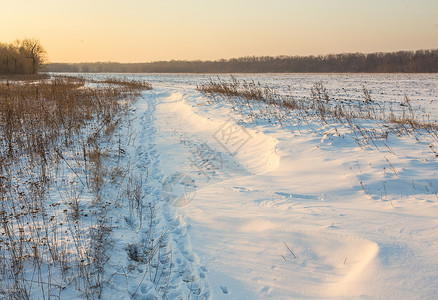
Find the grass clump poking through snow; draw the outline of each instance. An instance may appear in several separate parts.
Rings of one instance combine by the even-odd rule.
[[[116,142],[114,137],[115,127],[122,123],[139,89],[147,89],[145,85],[121,83],[108,86],[88,86],[84,79],[55,77],[47,80],[28,82],[10,82],[0,83],[0,267],[0,299],[59,299],[66,295],[73,298],[80,297],[91,299],[101,297],[106,280],[105,263],[109,259],[107,250],[111,243],[112,224],[108,214],[114,202],[105,195],[104,189],[110,175],[116,176],[117,172],[109,172],[104,162],[112,157],[114,161],[120,160],[122,146]]]
[[[240,81],[231,75],[231,81],[227,82],[219,80],[216,82],[210,79],[209,83],[197,86],[197,90],[205,93],[211,95],[219,94],[232,97],[239,97],[248,100],[253,100],[265,102],[271,104],[283,106],[292,109],[298,108],[298,107],[293,97],[281,97],[272,89],[267,86],[262,87],[260,83],[256,83],[253,81],[248,82],[246,81]]]

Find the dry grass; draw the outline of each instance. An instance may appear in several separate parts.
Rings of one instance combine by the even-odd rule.
[[[112,120],[120,108],[116,101],[121,95],[120,91],[114,88],[99,89],[83,88],[83,82],[63,79],[55,79],[51,81],[41,82],[37,84],[0,84],[0,120],[1,124],[0,131],[3,137],[0,147],[4,151],[2,157],[12,159],[23,155],[27,155],[32,158],[39,157],[44,161],[48,159],[47,155],[54,153],[54,149],[61,144],[69,146],[72,140],[89,121],[95,118],[99,121]]]
[[[241,98],[247,100],[253,100],[288,108],[293,110],[298,108],[297,104],[294,98],[290,96],[280,96],[272,89],[267,86],[263,86],[259,83],[243,81],[240,81],[231,75],[231,81],[228,82],[219,80],[214,82],[210,77],[209,83],[197,86],[197,90],[210,95],[214,97],[216,95],[225,95],[225,96]]]
[[[111,223],[107,216],[110,205],[101,195],[107,181],[111,181],[111,173],[105,167],[105,147],[121,148],[111,137],[128,110],[128,106],[139,89],[144,89],[146,84],[119,85],[88,87],[82,78],[59,78],[27,82],[6,82],[0,84],[0,279],[0,297],[7,299],[60,298],[65,287],[71,286],[88,299],[100,297],[105,281],[105,263],[108,259],[106,251],[110,244]],[[85,204],[81,197],[85,194],[95,197],[91,204]],[[88,220],[85,227],[84,218]]]
[[[318,117],[322,122],[326,123],[328,119],[337,121],[343,123],[355,123],[351,120],[379,120],[393,124],[408,125],[412,130],[419,129],[423,129],[431,131],[437,130],[438,126],[435,122],[431,121],[430,115],[420,116],[412,107],[410,99],[405,95],[400,104],[401,109],[395,111],[392,106],[388,107],[383,106],[372,100],[370,91],[363,85],[363,100],[354,102],[349,100],[345,101],[338,99],[331,98],[327,89],[323,84],[319,82],[314,84],[310,90],[310,98],[297,100],[292,95],[279,95],[272,89],[267,86],[262,87],[259,83],[240,81],[233,77],[229,82],[218,80],[214,82],[211,78],[209,83],[198,86],[198,90],[213,97],[220,95],[227,96],[230,101],[234,102],[239,99],[249,101],[253,100],[275,106],[281,110],[293,111],[296,110],[302,111],[299,117],[305,118],[312,117]],[[268,119],[276,118],[281,124],[284,113],[277,112],[272,117],[272,111],[265,108],[265,114],[262,110],[259,115],[263,115]],[[281,116],[280,120],[277,116]]]
[[[231,76],[231,82],[224,82],[218,79],[217,83],[211,79],[208,84],[201,85],[196,88],[203,92],[211,94],[220,94],[228,96],[241,97],[251,100],[265,100],[265,93],[259,84],[253,82],[239,81],[235,77]]]

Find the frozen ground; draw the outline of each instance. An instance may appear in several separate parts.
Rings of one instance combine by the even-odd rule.
[[[135,141],[128,150],[134,173],[148,179],[143,187],[147,202],[155,203],[154,230],[163,234],[172,261],[168,278],[171,290],[167,296],[171,299],[276,299],[312,298],[433,299],[438,294],[438,142],[434,136],[420,130],[414,134],[396,133],[377,121],[361,123],[364,127],[375,126],[382,137],[364,145],[348,125],[337,122],[322,123],[316,120],[299,121],[293,115],[287,116],[281,125],[265,118],[248,118],[246,109],[238,109],[228,101],[212,100],[195,89],[196,85],[208,81],[209,75],[119,75],[133,79],[141,79],[152,83],[154,90],[143,93],[131,110]],[[399,104],[406,93],[416,110],[429,113],[435,122],[438,118],[438,75],[307,75],[243,75],[237,77],[269,85],[280,93],[289,93],[296,97],[309,97],[311,85],[322,81],[333,97],[360,100],[363,86],[370,90],[372,98],[378,102]],[[127,246],[149,234],[121,217],[120,226],[114,230],[113,237],[116,241],[111,260],[116,264],[126,253]],[[153,299],[155,292],[140,266],[137,272],[113,281],[127,281],[127,287],[105,296],[121,297],[127,289],[141,299]],[[115,75],[87,75],[96,78]]]

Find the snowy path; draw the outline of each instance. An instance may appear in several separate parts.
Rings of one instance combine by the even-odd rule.
[[[112,249],[109,273],[113,273],[110,283],[112,288],[105,291],[103,297],[107,299],[125,299],[128,293],[130,298],[139,299],[210,299],[210,291],[203,267],[192,250],[187,232],[188,225],[174,207],[162,199],[166,192],[165,177],[163,173],[162,162],[167,158],[159,151],[158,131],[156,106],[162,95],[145,91],[132,109],[131,124],[133,133],[128,139],[132,142],[127,150],[129,170],[128,186],[130,190],[126,197],[131,202],[122,204],[123,207],[115,217],[117,226],[113,229],[113,236],[117,242]]]
[[[351,141],[338,137],[321,137],[303,130],[298,134],[287,131],[273,125],[243,126],[230,119],[231,107],[216,105],[199,105],[204,97],[194,90],[163,87],[147,93],[136,105],[137,123],[133,126],[139,133],[135,148],[135,168],[139,174],[147,174],[145,189],[146,202],[156,203],[153,225],[157,233],[165,234],[166,253],[172,256],[169,299],[187,298],[188,291],[192,290],[191,299],[268,299],[358,297],[385,298],[429,298],[438,293],[436,268],[438,264],[435,254],[438,250],[437,233],[438,200],[432,192],[406,196],[398,201],[374,201],[360,188],[358,178],[364,180],[380,179],[409,182],[410,174],[394,177],[385,172],[379,173],[386,163],[383,155],[374,151],[363,153]],[[433,166],[422,175],[436,189],[436,170]],[[417,163],[402,156],[406,171]],[[132,239],[144,239],[147,232],[134,234]],[[145,286],[141,290],[146,296],[150,288]],[[138,282],[133,282],[129,290],[134,290]]]
[[[170,270],[170,292],[166,297],[173,299],[191,294],[192,298],[196,296],[201,298],[209,295],[208,286],[204,279],[205,277],[197,262],[194,254],[190,247],[190,241],[187,235],[187,228],[180,216],[175,213],[175,209],[166,202],[157,200],[162,199],[163,189],[163,176],[161,168],[161,161],[166,158],[161,156],[158,150],[157,141],[157,131],[159,130],[156,125],[156,107],[161,95],[158,94],[148,99],[147,103],[141,103],[138,112],[140,123],[140,133],[137,144],[137,169],[143,174],[147,174],[145,193],[147,196],[146,202],[155,204],[155,208],[153,224],[153,230],[165,235],[164,236],[163,243],[170,252],[172,259]]]

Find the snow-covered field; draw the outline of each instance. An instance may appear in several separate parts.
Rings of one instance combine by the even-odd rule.
[[[247,299],[323,297],[416,298],[421,299],[437,297],[438,291],[438,159],[432,148],[437,147],[437,141],[427,137],[419,141],[412,136],[391,135],[377,142],[382,147],[359,147],[350,131],[340,124],[300,124],[292,117],[281,127],[262,120],[254,123],[239,122],[243,117],[232,110],[229,104],[222,102],[210,104],[192,87],[204,77],[170,75],[145,78],[154,85],[154,91],[146,93],[137,106],[153,106],[157,166],[164,178],[182,173],[194,181],[194,193],[182,194],[178,180],[173,182],[174,193],[181,195],[182,207],[175,208],[175,217],[184,222],[187,233],[186,245],[197,258],[193,264],[207,280],[212,296],[217,299]],[[413,103],[427,108],[437,120],[438,77],[434,75],[348,75],[261,76],[256,75],[247,77],[282,91],[291,90],[294,96],[307,96],[313,83],[322,81],[336,98],[359,99],[364,84],[376,101],[400,102],[405,94],[412,98]],[[139,119],[146,113],[138,109]],[[150,130],[139,125],[140,132]]]
[[[144,80],[152,84],[154,90],[142,92],[137,101],[130,109],[129,124],[119,128],[118,134],[129,136],[130,142],[124,147],[131,174],[142,182],[132,183],[140,190],[142,210],[122,205],[110,209],[113,245],[107,253],[109,257],[106,285],[102,294],[105,299],[159,299],[164,296],[169,299],[298,299],[307,298],[432,299],[438,296],[438,144],[436,130],[405,130],[381,120],[356,120],[357,127],[331,119],[324,122],[316,118],[305,118],[298,112],[283,114],[280,122],[275,118],[279,113],[263,103],[248,104],[245,99],[231,101],[225,96],[211,97],[196,90],[196,86],[207,82],[218,75],[146,75],[80,74],[87,78],[100,79],[117,76],[124,79]],[[335,101],[363,101],[363,87],[370,91],[372,100],[380,106],[390,106],[398,114],[405,95],[409,97],[414,111],[438,122],[438,75],[371,74],[367,75],[339,74],[235,75],[240,80],[259,82],[282,95],[290,95],[298,99],[310,99],[310,90],[315,83],[321,82]],[[140,245],[154,235],[160,249],[155,266],[140,256]],[[222,80],[228,80],[229,76],[221,75]],[[106,193],[118,190],[112,187]]]

